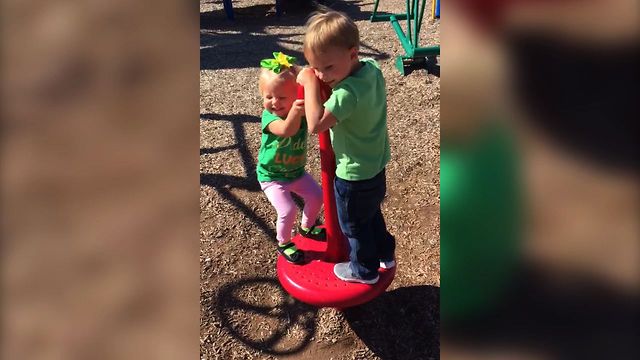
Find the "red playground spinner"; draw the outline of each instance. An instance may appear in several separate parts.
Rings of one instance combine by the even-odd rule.
[[[327,241],[323,242],[307,239],[298,234],[292,240],[305,254],[305,263],[301,265],[290,264],[280,255],[277,261],[277,274],[280,282],[285,290],[293,297],[305,303],[320,307],[331,307],[342,309],[362,304],[371,300],[384,292],[394,279],[396,267],[389,269],[379,269],[379,279],[377,283],[372,285],[346,282],[337,278],[333,271],[334,263],[348,261],[348,241],[339,228],[333,186],[336,165],[333,151],[330,140],[329,129],[319,134],[319,142],[321,161],[321,172],[325,218],[324,226],[327,234]],[[331,91],[329,87],[321,83],[321,100],[326,101]],[[298,86],[298,99],[304,98],[304,87]]]

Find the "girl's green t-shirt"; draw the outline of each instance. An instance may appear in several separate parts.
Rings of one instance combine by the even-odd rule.
[[[267,126],[273,121],[282,119],[276,115],[264,110],[262,114],[261,126],[262,130],[261,144],[258,157],[257,172],[258,181],[262,182],[271,181],[291,181],[301,177],[304,173],[306,162],[307,134],[307,128],[306,119],[302,117],[300,129],[294,136],[286,138],[274,135],[268,131]]]

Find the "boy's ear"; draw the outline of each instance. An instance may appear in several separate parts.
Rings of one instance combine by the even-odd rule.
[[[353,59],[357,59],[359,50],[357,46],[356,46],[349,49],[350,51],[350,58]]]

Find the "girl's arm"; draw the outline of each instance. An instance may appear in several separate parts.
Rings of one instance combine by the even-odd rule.
[[[304,100],[300,99],[295,100],[291,109],[288,114],[287,118],[283,120],[276,120],[270,123],[267,127],[268,131],[273,134],[284,138],[293,136],[299,131],[300,127],[301,119],[305,112]]]
[[[321,97],[320,84],[311,68],[305,68],[300,71],[297,79],[300,84],[304,86],[305,94],[305,106],[308,129],[309,133],[320,133],[332,127],[337,123],[337,119],[328,111],[324,107]]]

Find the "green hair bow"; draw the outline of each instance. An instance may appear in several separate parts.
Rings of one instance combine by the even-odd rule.
[[[274,52],[273,54],[274,58],[272,59],[270,58],[261,60],[260,65],[263,68],[269,69],[278,74],[285,69],[290,67],[295,64],[297,58],[290,56],[286,55],[281,52]]]

